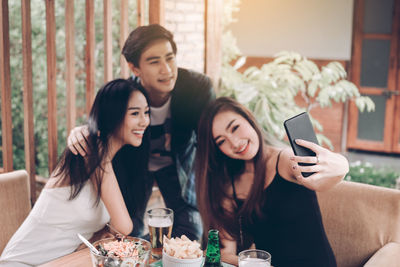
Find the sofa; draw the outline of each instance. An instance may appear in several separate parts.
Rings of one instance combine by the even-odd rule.
[[[24,170],[14,171],[0,174],[0,227],[1,225],[0,234],[0,255],[9,240],[25,219],[29,213],[31,208],[29,181],[29,174]]]
[[[400,267],[400,190],[391,189],[348,181],[344,181],[329,190],[324,192],[318,192],[317,194],[325,229],[336,258],[338,267],[357,267],[361,266],[370,267]]]

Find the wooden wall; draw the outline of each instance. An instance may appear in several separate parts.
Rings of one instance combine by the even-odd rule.
[[[145,25],[147,17],[149,24],[157,23],[165,26],[175,34],[176,33],[178,48],[184,59],[193,59],[193,63],[185,63],[190,67],[202,71],[217,79],[220,53],[220,23],[223,0],[146,0],[136,0],[137,25]],[[25,149],[25,167],[30,176],[32,202],[35,202],[36,195],[35,144],[34,136],[32,68],[31,11],[31,0],[21,0],[23,72],[24,139]],[[3,163],[0,167],[0,172],[13,171],[12,109],[11,102],[10,48],[9,31],[9,17],[8,0],[0,0],[0,70],[2,147]],[[48,150],[49,174],[53,171],[57,161],[57,110],[56,71],[56,67],[55,16],[55,0],[44,0],[46,9],[46,56],[47,60],[48,120]],[[65,43],[66,51],[65,60],[67,96],[67,132],[74,127],[76,121],[75,88],[74,84],[76,75],[74,58],[75,54],[74,41],[75,30],[74,21],[74,0],[65,0]],[[122,47],[130,31],[128,24],[128,0],[120,0],[120,16],[119,21],[112,21],[112,7],[110,0],[103,0],[104,64],[104,83],[112,79],[112,27],[120,27],[119,45]],[[96,2],[101,0],[85,0],[86,39],[83,44],[85,48],[86,100],[86,112],[89,113],[95,94],[95,38],[94,11]],[[121,58],[121,77],[128,77],[130,72],[125,61]],[[184,36],[183,40],[179,40],[180,36]]]
[[[32,202],[36,201],[35,186],[36,182],[34,127],[33,111],[32,60],[31,21],[31,0],[21,0],[23,71],[24,140],[25,148],[25,167],[30,176],[31,194]],[[10,56],[9,21],[9,15],[8,0],[1,0],[0,5],[0,73],[2,137],[2,145],[3,165],[1,171],[8,172],[13,170],[13,155],[11,93]],[[48,152],[49,174],[54,170],[58,158],[57,149],[57,106],[56,69],[55,0],[45,0],[46,14],[46,52],[47,64],[47,87],[48,95],[47,99],[48,111]],[[67,126],[68,130],[75,126],[76,115],[74,82],[75,78],[74,45],[74,1],[65,0],[66,36],[66,73],[67,95]],[[89,112],[94,99],[95,85],[95,54],[94,40],[95,36],[94,21],[95,0],[85,0],[86,28],[85,56],[86,64],[86,111]],[[103,0],[104,60],[104,82],[112,80],[112,58],[111,35],[112,28],[110,0]],[[127,6],[129,0],[120,0],[121,16],[117,26],[121,28],[120,39],[120,46],[124,43],[128,34]],[[163,22],[163,0],[149,0],[149,23]],[[143,24],[145,0],[137,0],[137,8],[138,26]],[[125,77],[129,74],[126,62],[121,59],[121,76]]]

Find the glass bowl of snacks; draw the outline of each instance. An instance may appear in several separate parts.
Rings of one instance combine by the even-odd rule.
[[[164,267],[201,267],[203,262],[203,252],[200,248],[200,244],[196,241],[192,241],[183,234],[180,239],[179,237],[169,239],[166,237],[164,237],[162,263]]]
[[[143,267],[148,266],[149,262],[149,257],[151,250],[151,246],[150,242],[140,238],[128,236],[120,239],[112,238],[108,238],[99,240],[93,243],[93,246],[101,253],[98,255],[91,251],[91,255],[93,267]]]

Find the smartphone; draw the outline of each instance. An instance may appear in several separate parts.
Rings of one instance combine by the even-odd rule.
[[[306,111],[284,121],[284,126],[291,146],[295,155],[300,156],[316,156],[315,152],[309,149],[296,144],[295,141],[297,139],[301,139],[312,142],[316,144],[319,144],[315,133],[308,114]],[[307,177],[313,174],[313,172],[302,172],[303,177]],[[299,163],[299,165],[304,166],[316,165],[311,163]]]

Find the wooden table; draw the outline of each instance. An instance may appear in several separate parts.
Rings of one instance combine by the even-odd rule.
[[[80,250],[59,258],[52,261],[39,266],[40,267],[88,267],[92,266],[92,262],[89,249],[85,247],[85,249]],[[150,263],[153,263],[155,260],[150,257]]]
[[[92,266],[92,263],[89,249],[87,248],[75,252],[54,260],[45,264],[38,266],[41,267],[88,267]]]
[[[42,265],[37,266],[39,267],[91,267],[92,263],[89,249],[87,248],[86,248],[81,250],[67,255],[47,263]],[[154,260],[150,255],[150,266],[161,266],[161,261],[157,263],[157,260]],[[226,263],[222,263],[222,267],[234,267],[234,266]]]

